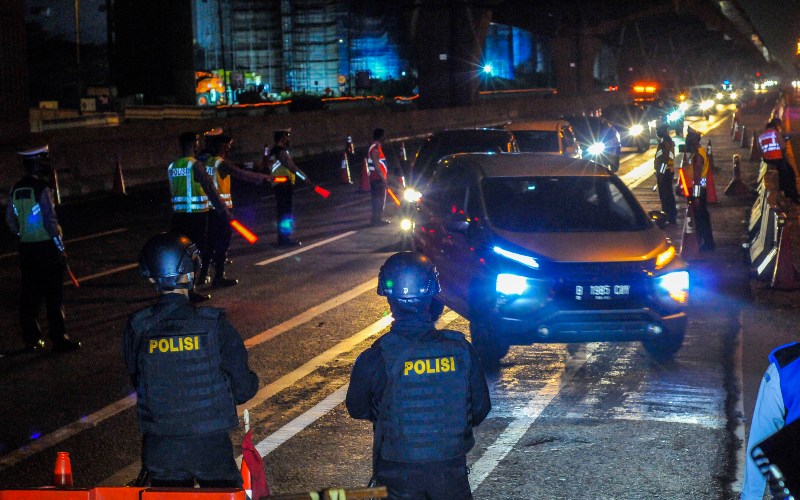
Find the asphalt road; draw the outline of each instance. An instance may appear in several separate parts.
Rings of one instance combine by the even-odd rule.
[[[548,344],[513,347],[498,370],[488,374],[494,409],[476,432],[477,445],[469,455],[470,479],[476,498],[734,498],[740,457],[737,406],[740,396],[738,358],[741,329],[740,311],[749,304],[749,273],[741,251],[742,217],[747,203],[722,197],[711,210],[718,250],[692,265],[690,322],[684,346],[672,362],[660,364],[649,358],[638,343]],[[268,479],[273,493],[301,492],[330,486],[353,487],[366,485],[370,474],[371,426],[349,418],[342,403],[355,356],[386,331],[391,320],[385,299],[375,294],[378,268],[400,245],[398,226],[369,227],[369,195],[352,186],[330,183],[331,197],[325,200],[306,187],[295,194],[296,234],[305,244],[289,251],[275,246],[274,199],[264,190],[237,185],[233,194],[237,217],[261,237],[254,246],[235,236],[228,273],[241,281],[237,287],[213,292],[210,305],[224,307],[249,348],[251,366],[259,375],[262,390],[248,403],[255,442],[265,459]],[[166,185],[132,191],[124,198],[103,197],[72,202],[60,208],[70,263],[82,286],[65,288],[68,333],[85,343],[79,353],[21,355],[17,323],[18,260],[9,234],[0,238],[0,353],[0,488],[44,485],[50,482],[56,451],[70,451],[75,486],[124,485],[139,472],[140,440],[132,392],[120,354],[121,334],[128,314],[152,302],[155,293],[139,276],[135,265],[139,249],[148,237],[167,228],[169,213]],[[620,173],[647,211],[660,208],[653,185],[652,149],[642,154],[624,151]],[[686,122],[702,131],[708,130],[718,158],[728,158],[739,146],[731,144],[726,109],[716,118]],[[447,310],[439,325],[468,333],[468,321]],[[681,235],[681,224],[666,229],[677,245]],[[727,168],[716,189],[721,194],[728,179]],[[758,378],[766,364],[750,370]],[[234,432],[234,444],[241,441],[242,430]]]

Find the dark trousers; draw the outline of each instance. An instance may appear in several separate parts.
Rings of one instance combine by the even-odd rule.
[[[389,500],[468,500],[473,498],[471,492],[467,475],[466,458],[462,457],[458,459],[442,462],[430,462],[418,464],[408,464],[381,460],[378,464],[376,474],[378,484],[387,487]]]
[[[293,186],[290,182],[276,184],[272,187],[276,198],[276,214],[278,237],[278,242],[285,241],[291,237],[294,231],[294,221],[292,211]]]
[[[382,180],[370,180],[371,207],[372,209],[371,222],[376,223],[380,222],[383,216],[383,213],[385,206],[387,188],[386,183]]]
[[[163,487],[193,487],[195,479],[201,487],[242,487],[242,477],[233,457],[232,443],[227,432],[184,437],[162,436],[145,434],[142,447],[142,465],[151,475],[151,485]]]
[[[210,249],[208,261],[203,264],[207,269],[212,261],[216,278],[222,278],[224,275],[227,253],[230,246],[232,235],[232,229],[225,216],[221,214],[216,210],[212,210],[209,215],[208,228],[208,245]]]
[[[19,249],[21,272],[20,317],[23,339],[27,345],[33,345],[41,339],[41,332],[37,318],[43,300],[46,308],[48,326],[48,334],[55,344],[61,343],[66,332],[65,328],[63,306],[63,284],[65,273],[65,263],[53,241],[48,240],[43,242],[20,243]]]
[[[715,244],[713,235],[710,215],[706,199],[707,195],[706,189],[702,189],[699,198],[692,198],[693,209],[695,220],[695,225],[699,242],[700,249],[705,250],[715,250]]]
[[[792,167],[785,158],[778,160],[764,160],[768,165],[777,169],[778,175],[779,189],[783,192],[785,196],[795,201],[799,201],[795,174]]]
[[[677,212],[675,196],[673,191],[674,173],[668,171],[664,174],[656,173],[658,193],[661,203],[662,209],[667,215],[670,223],[675,223],[677,219]]]
[[[210,260],[211,253],[208,244],[208,230],[209,212],[197,212],[191,213],[173,212],[169,231],[184,235],[194,242],[201,254],[203,266],[195,280],[195,285],[198,286],[204,280],[208,270],[207,265]]]

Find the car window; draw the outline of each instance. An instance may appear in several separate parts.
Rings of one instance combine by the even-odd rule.
[[[411,175],[412,183],[418,186],[425,186],[430,180],[437,162],[443,157],[451,154],[462,153],[490,152],[497,153],[516,151],[517,145],[511,138],[510,134],[493,132],[488,134],[474,133],[467,133],[462,136],[456,135],[430,137],[421,147],[416,156]]]
[[[552,177],[505,178],[501,177],[483,179],[482,187],[487,214],[492,224],[499,229],[517,232],[595,232],[636,231],[648,228],[649,224],[646,216],[629,191],[613,177],[582,177],[560,176]]]
[[[460,214],[466,216],[466,208],[468,200],[467,195],[469,182],[469,178],[464,170],[455,166],[447,166],[439,165],[435,173],[432,181],[424,198],[435,213],[442,217],[454,214]]]
[[[513,131],[520,151],[525,152],[559,152],[558,135],[558,131],[543,131]]]

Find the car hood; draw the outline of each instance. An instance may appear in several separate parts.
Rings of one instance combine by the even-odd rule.
[[[652,259],[668,248],[666,237],[660,229],[653,227],[645,230],[632,232],[582,232],[560,233],[519,233],[493,229],[497,236],[513,245],[529,251],[533,254],[557,262],[639,262]]]

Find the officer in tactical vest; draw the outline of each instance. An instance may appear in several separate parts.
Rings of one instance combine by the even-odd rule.
[[[290,131],[282,130],[273,133],[274,144],[271,149],[266,150],[262,165],[272,176],[272,186],[276,201],[276,215],[278,239],[278,245],[290,247],[302,245],[293,237],[294,229],[294,219],[292,209],[292,202],[294,185],[296,181],[296,174],[298,170],[292,159],[288,149],[290,145]]]
[[[71,339],[66,335],[63,307],[63,284],[66,266],[66,256],[61,229],[57,218],[53,192],[48,181],[52,174],[48,145],[19,153],[25,170],[25,175],[12,189],[9,195],[6,216],[8,227],[20,238],[19,251],[21,273],[20,318],[25,351],[36,352],[45,348],[37,318],[43,300],[46,306],[49,335],[53,342],[54,351],[61,352],[76,350],[81,346],[80,342]]]
[[[142,465],[150,474],[152,485],[164,487],[193,487],[195,480],[202,487],[241,487],[242,479],[233,457],[232,445],[228,432],[238,426],[236,404],[243,404],[254,396],[258,389],[258,377],[249,369],[247,352],[239,334],[227,319],[222,309],[208,307],[196,308],[191,304],[188,295],[201,264],[200,252],[187,237],[173,233],[162,233],[148,240],[141,253],[139,263],[141,274],[154,284],[159,294],[157,303],[131,315],[123,333],[123,354],[132,383],[136,389],[139,424],[143,434]]]
[[[692,205],[695,218],[695,223],[701,251],[715,251],[711,217],[708,209],[707,196],[707,180],[710,164],[706,149],[700,146],[701,134],[691,127],[687,127],[685,144],[687,152],[690,154],[688,163],[687,182],[691,182],[691,188],[688,201]]]
[[[666,122],[660,122],[656,129],[656,133],[659,138],[659,143],[656,150],[654,162],[654,167],[656,171],[657,187],[662,209],[667,214],[669,224],[677,224],[677,208],[673,189],[674,175],[674,167],[675,147],[674,143],[669,134],[669,129]]]
[[[751,422],[747,450],[745,476],[741,496],[741,500],[762,500],[767,480],[751,455],[752,448],[785,426],[800,418],[800,356],[800,343],[794,342],[775,348],[769,356],[770,364],[762,378]]]
[[[440,290],[437,271],[429,259],[416,252],[401,252],[390,257],[380,269],[378,294],[387,297],[394,320],[389,331],[359,356],[353,367],[345,404],[351,417],[373,421],[373,481],[386,486],[392,499],[407,498],[472,499],[467,477],[466,454],[474,445],[472,428],[482,422],[491,409],[487,384],[475,350],[460,332],[435,329],[429,310],[433,298]]]

